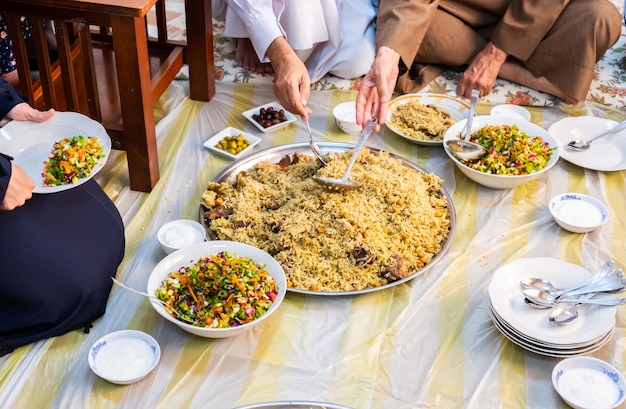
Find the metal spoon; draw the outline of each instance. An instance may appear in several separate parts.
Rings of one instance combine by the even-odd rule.
[[[613,260],[609,260],[603,265],[595,275],[586,280],[565,288],[561,288],[557,287],[549,281],[545,279],[531,277],[522,279],[520,282],[520,286],[521,290],[534,288],[544,290],[549,292],[556,296],[559,296],[566,293],[577,290],[585,286],[596,283],[600,279],[605,278],[615,272],[618,277],[621,270],[611,270],[615,263]]]
[[[480,94],[478,89],[473,89],[472,88],[469,114],[467,119],[465,131],[462,135],[461,139],[465,140],[469,138],[471,132],[471,128],[475,113],[477,102]]]
[[[564,297],[554,295],[544,290],[532,289],[527,289],[523,291],[524,296],[535,304],[552,307],[556,305],[556,303],[567,302],[563,300],[573,300],[574,304],[581,299],[573,297],[568,294]],[[623,291],[625,283],[621,280],[618,281],[605,283],[601,282],[590,286],[578,293],[578,295],[595,292],[595,293],[619,290]]]
[[[560,326],[569,324],[575,321],[579,317],[578,310],[581,305],[582,307],[582,302],[578,302],[570,307],[560,307],[552,311],[549,316],[549,322],[553,325]],[[579,301],[585,301],[590,299],[598,293],[588,293],[581,297]]]
[[[187,322],[193,324],[193,322],[180,314],[175,308],[168,304],[164,301],[156,297],[144,292],[125,285],[116,279],[112,277],[114,283],[123,288],[130,291],[143,296],[150,300],[162,305],[168,311],[174,314],[179,320]]]
[[[488,153],[486,148],[478,144],[460,139],[454,139],[446,141],[446,145],[449,149],[451,153],[459,159],[469,161],[476,160]]]
[[[318,183],[329,190],[338,191],[344,191],[358,188],[360,184],[349,180],[349,174],[354,163],[360,151],[369,137],[372,133],[377,123],[377,119],[372,118],[361,132],[359,139],[355,147],[346,171],[341,179],[316,176],[312,178]]]
[[[559,300],[553,299],[550,300],[546,299],[546,302],[552,302],[552,305],[555,306],[560,303],[581,304],[585,304],[605,306],[617,306],[621,305],[626,304],[626,298],[602,298],[598,299],[592,298],[588,300],[583,300],[580,298],[564,298]]]
[[[328,163],[327,162],[323,155],[323,154],[318,146],[314,143],[313,138],[313,134],[309,124],[308,120],[304,121],[307,127],[309,134],[309,141],[310,147],[313,152],[318,159],[324,164]]]
[[[549,321],[552,325],[559,326],[570,324],[579,317],[578,310],[582,305],[581,303],[577,303],[568,308],[560,307],[553,311],[549,316]],[[593,277],[592,282],[593,284],[599,280],[608,276],[613,272],[612,268],[615,264],[613,260],[608,260],[600,269],[597,274]],[[587,301],[599,293],[589,293],[584,295],[579,299]],[[619,277],[622,269],[618,269],[618,275]]]
[[[620,131],[626,128],[626,120],[617,125],[613,128],[594,137],[586,140],[582,140],[578,139],[570,141],[566,146],[567,149],[573,151],[584,151],[588,149],[593,141],[600,138]]]

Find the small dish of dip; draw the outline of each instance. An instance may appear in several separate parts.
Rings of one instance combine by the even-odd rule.
[[[549,210],[557,224],[564,229],[574,233],[584,233],[592,231],[603,225],[609,219],[609,211],[606,205],[599,200],[591,196],[578,193],[565,193],[555,196],[549,203]]]
[[[206,237],[206,231],[203,225],[195,221],[187,219],[178,219],[165,224],[157,231],[157,238],[163,250],[166,254],[170,254],[175,251],[191,245],[203,242]]]
[[[622,404],[626,397],[626,382],[622,374],[614,367],[606,362],[596,358],[584,356],[579,356],[565,359],[558,363],[552,371],[552,383],[558,393],[565,402],[575,409],[607,409],[614,408]]]
[[[96,375],[114,384],[125,385],[139,381],[149,374],[156,366],[160,358],[160,347],[156,340],[148,334],[138,330],[120,330],[103,336],[93,344],[89,351],[88,360],[89,366]]]
[[[490,114],[496,116],[503,116],[517,119],[525,121],[531,121],[531,115],[529,111],[521,106],[513,104],[502,104],[493,107],[490,111]]]

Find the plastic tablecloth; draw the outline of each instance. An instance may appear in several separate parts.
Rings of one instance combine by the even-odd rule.
[[[289,293],[280,309],[260,326],[233,338],[209,339],[190,335],[160,317],[144,297],[114,285],[106,313],[87,334],[77,331],[20,348],[0,360],[0,408],[229,408],[259,402],[295,400],[329,402],[359,409],[450,408],[549,408],[565,406],[551,385],[551,371],[559,359],[536,355],[515,345],[502,336],[490,319],[488,289],[494,270],[518,258],[547,257],[560,259],[595,271],[609,259],[626,268],[626,183],[625,171],[601,172],[586,170],[562,160],[540,179],[507,191],[480,187],[456,170],[442,148],[414,144],[384,129],[371,137],[367,145],[391,151],[440,176],[453,200],[457,218],[456,233],[446,256],[429,271],[407,283],[379,291],[353,296],[318,296]],[[198,219],[200,197],[208,182],[232,161],[203,148],[203,142],[229,125],[260,136],[262,141],[254,150],[309,140],[302,120],[273,133],[261,134],[240,114],[247,109],[274,100],[271,87],[248,84],[219,84],[215,98],[206,104],[171,94],[165,97],[158,127],[161,179],[150,194],[128,191],[124,153],[113,155],[99,181],[121,210],[126,225],[127,251],[116,277],[126,285],[143,290],[154,266],[165,256],[156,239],[156,232],[163,223],[178,218]],[[144,379],[127,387],[111,384],[92,373],[86,360],[90,346],[102,335],[121,329],[137,329],[155,336],[163,352],[158,366]],[[610,210],[610,221],[599,229],[587,234],[568,233],[554,223],[547,208],[551,196],[568,191],[587,193],[605,202]],[[310,120],[317,141],[356,142],[356,136],[344,134],[333,124],[332,109],[338,103],[356,99],[353,91],[313,91],[309,103],[314,112]],[[547,128],[552,122],[569,115],[595,115],[622,121],[625,113],[587,105],[577,110],[532,107],[532,121]],[[617,308],[615,334],[603,348],[591,354],[625,371],[625,307]],[[479,105],[478,114],[488,113],[490,106]]]

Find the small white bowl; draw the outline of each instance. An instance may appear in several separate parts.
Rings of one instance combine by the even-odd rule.
[[[89,352],[88,357],[89,366],[96,375],[114,384],[125,385],[139,381],[150,373],[156,366],[160,358],[160,347],[156,340],[151,336],[141,331],[131,330],[122,330],[107,334],[94,343]]]
[[[177,271],[183,266],[191,265],[201,258],[210,255],[215,255],[225,251],[241,257],[248,257],[256,263],[265,267],[276,283],[277,295],[269,309],[262,315],[254,320],[241,325],[225,328],[216,328],[195,326],[175,318],[167,311],[163,305],[152,300],[151,305],[163,318],[190,333],[204,338],[223,338],[237,335],[250,329],[260,324],[277,310],[285,298],[287,285],[284,271],[278,262],[269,254],[260,249],[244,243],[229,241],[214,240],[187,247],[168,256],[155,266],[148,280],[147,287],[147,294],[156,295],[158,289],[171,272]]]
[[[164,252],[168,254],[185,247],[202,242],[206,239],[206,230],[203,225],[196,221],[185,219],[179,219],[167,223],[160,228],[157,233],[157,238]]]
[[[270,132],[275,130],[286,126],[296,121],[297,119],[293,114],[286,110],[277,102],[273,101],[246,111],[242,113],[254,126],[262,132]],[[258,122],[254,119],[254,115],[260,114],[261,108],[268,109],[266,108],[272,107],[276,111],[283,110],[286,120],[284,121],[268,127],[265,127]]]
[[[505,116],[520,119],[526,121],[530,121],[531,115],[529,111],[521,106],[513,104],[502,104],[493,107],[490,111],[491,115],[500,116]]]
[[[352,101],[353,102],[346,102],[338,104],[333,110],[333,114],[335,122],[340,129],[344,132],[350,134],[358,134],[362,131],[362,127],[356,123],[356,102]]]
[[[549,210],[557,224],[564,229],[574,233],[584,233],[592,231],[601,226],[609,220],[609,211],[606,205],[594,197],[578,193],[565,193],[556,196],[549,201]]]
[[[575,409],[614,408],[622,404],[626,397],[626,382],[622,374],[613,366],[601,360],[591,357],[581,356],[564,359],[555,366],[552,372],[552,383],[557,392],[565,402]]]

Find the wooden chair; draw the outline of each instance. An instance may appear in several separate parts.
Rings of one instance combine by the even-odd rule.
[[[190,87],[191,98],[208,101],[214,93],[213,51],[212,46],[212,18],[209,0],[186,0],[187,36],[190,44],[168,40],[165,0],[45,0],[4,0],[10,33],[21,33],[20,16],[27,15],[33,27],[31,40],[26,41],[19,35],[11,35],[20,77],[20,93],[30,99],[34,106],[40,109],[54,108],[61,111],[70,110],[82,113],[103,124],[111,137],[114,149],[126,150],[129,170],[130,186],[133,190],[150,191],[159,178],[155,122],[152,108],[185,63],[189,63],[190,79],[198,86]],[[44,23],[54,26],[58,49],[58,59],[51,63],[45,38]],[[158,33],[155,39],[147,35],[146,13],[155,11]],[[37,70],[30,66],[28,59],[28,49],[36,56]]]
[[[20,82],[20,92],[29,99],[34,106],[40,109],[54,108],[63,111],[73,111],[80,112],[100,122],[102,118],[94,63],[90,28],[86,23],[48,19],[44,21],[41,17],[29,18],[32,26],[32,37],[26,41],[22,35],[12,35],[12,39]],[[51,52],[45,36],[45,25],[52,25],[56,34],[58,58],[54,63],[50,59]],[[22,33],[20,16],[8,14],[8,25],[11,33]],[[28,50],[33,50],[35,54],[36,68],[31,67]]]

